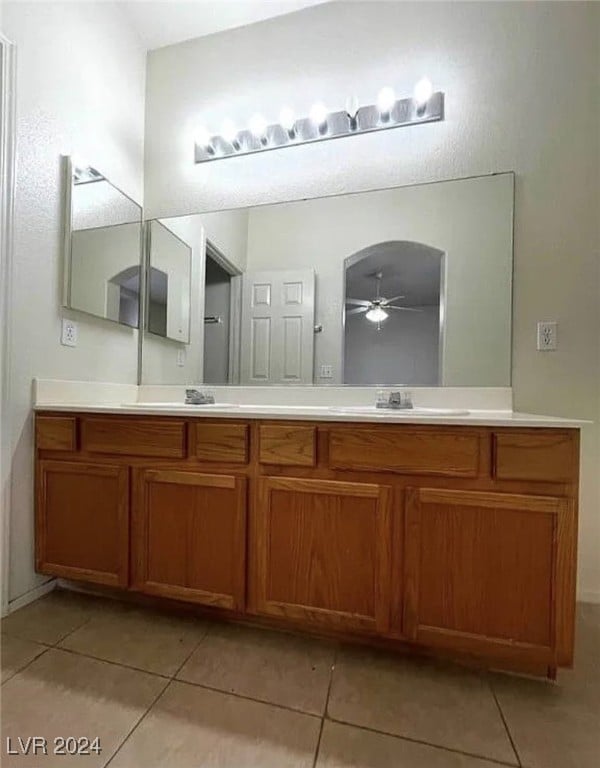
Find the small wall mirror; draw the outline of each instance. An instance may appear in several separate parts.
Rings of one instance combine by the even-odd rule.
[[[182,351],[171,345],[160,347],[145,334],[142,355],[142,382],[147,384],[338,385],[399,387],[510,386],[512,300],[514,175],[504,173],[477,177],[216,212],[194,214],[151,222],[152,232],[160,230],[179,255],[172,261],[181,272],[177,285],[177,320],[190,321],[188,342]],[[168,270],[151,249],[149,291],[164,302],[168,280],[151,269]],[[167,330],[163,302],[159,315],[163,337],[185,342]],[[191,247],[191,273],[187,273],[186,251],[180,240]],[[187,316],[183,310],[188,294],[192,296]]]
[[[142,208],[114,185],[98,170],[89,166],[83,167],[76,166],[70,157],[64,157],[65,193],[65,258],[63,303],[65,307],[135,328],[139,327],[140,304],[142,226]]]

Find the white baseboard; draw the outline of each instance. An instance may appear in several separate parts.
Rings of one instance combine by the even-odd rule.
[[[582,591],[577,593],[577,601],[580,602],[600,604],[600,591]]]
[[[55,578],[51,578],[46,582],[44,583],[13,600],[8,603],[8,614],[9,614],[21,608],[38,599],[53,590],[54,590],[57,585],[57,581]]]

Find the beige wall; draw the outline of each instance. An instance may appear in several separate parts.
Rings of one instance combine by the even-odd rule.
[[[93,165],[135,200],[142,200],[145,52],[117,4],[101,2],[70,3],[10,2],[3,2],[3,33],[17,45],[17,164],[11,343],[12,496],[10,526],[10,599],[22,596],[43,580],[33,570],[33,454],[31,400],[33,377],[111,381],[135,384],[137,372],[137,331],[114,323],[62,310],[62,195],[60,155],[74,153]],[[79,322],[78,348],[60,346],[61,318],[65,314]]]
[[[600,416],[599,357],[599,62],[600,3],[371,3],[351,2],[328,4],[266,22],[154,51],[149,55],[146,118],[146,201],[150,215],[164,216],[512,170],[516,171],[515,268],[513,375],[515,406],[521,410],[587,418],[597,422]],[[339,110],[351,93],[364,103],[372,103],[380,86],[392,83],[400,94],[407,94],[425,72],[446,95],[446,121],[197,166],[191,162],[194,132],[199,123],[216,132],[226,116],[244,125],[256,110],[273,120],[284,103],[304,115],[317,98]],[[598,424],[583,429],[579,584],[580,596],[600,600],[600,455]],[[536,353],[536,321],[553,319],[559,321],[559,350],[553,353]]]

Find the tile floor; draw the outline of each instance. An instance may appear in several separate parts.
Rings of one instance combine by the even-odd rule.
[[[2,620],[1,764],[7,768],[47,768],[71,765],[119,768],[487,768],[498,764],[531,768],[597,768],[600,764],[600,606],[579,605],[577,669],[559,673],[558,684],[506,675],[478,673],[445,663],[295,637],[290,635],[172,616],[97,598],[57,590]],[[9,754],[7,737],[13,752],[30,736],[45,736],[51,749],[54,737],[99,737],[101,752],[78,756]]]

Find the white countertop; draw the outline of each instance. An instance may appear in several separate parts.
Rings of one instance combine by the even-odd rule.
[[[417,408],[413,411],[378,410],[368,407],[319,406],[311,405],[218,404],[207,406],[197,406],[174,403],[82,403],[48,402],[35,403],[34,410],[39,411],[99,413],[106,414],[228,418],[235,419],[310,420],[329,422],[351,422],[407,424],[516,427],[579,428],[591,422],[587,421],[516,412],[507,410],[478,410],[452,409],[457,413],[439,412],[435,409]]]

